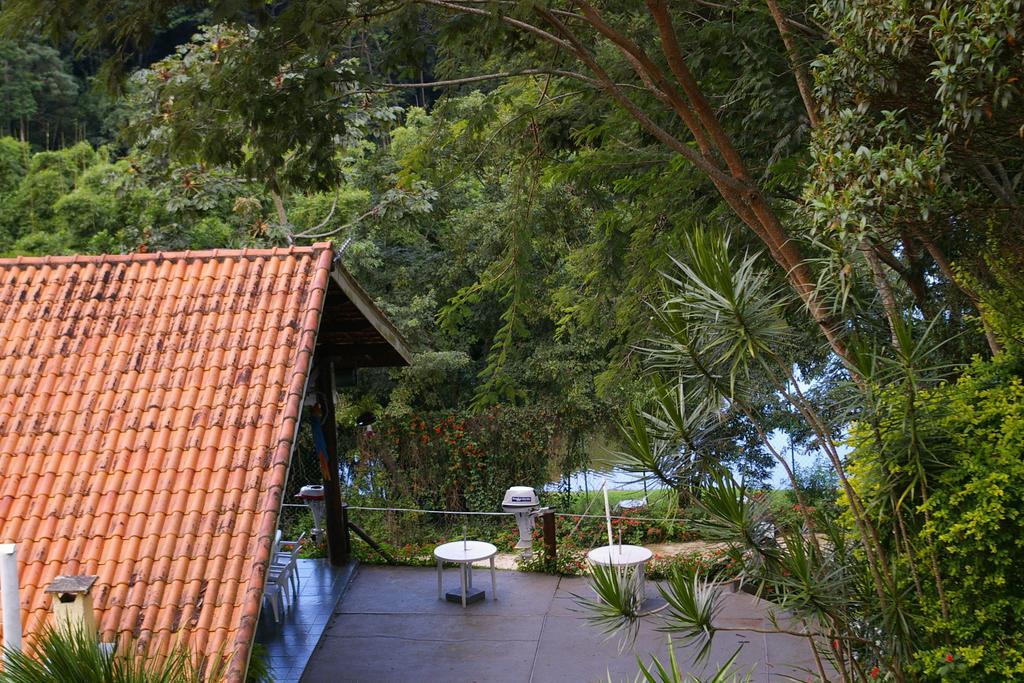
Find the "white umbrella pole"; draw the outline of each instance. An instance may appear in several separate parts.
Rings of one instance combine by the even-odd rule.
[[[602,486],[603,490],[604,502],[606,516],[608,543],[609,548],[613,548],[614,544],[611,519],[607,485],[608,483],[606,478]]]

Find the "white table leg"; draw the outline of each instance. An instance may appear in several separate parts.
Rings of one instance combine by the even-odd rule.
[[[496,600],[496,584],[495,561],[493,554],[490,559],[490,568],[492,583],[492,600]]]
[[[461,563],[462,571],[461,577],[462,601],[462,605],[465,609],[467,605],[467,571],[468,563]]]
[[[443,586],[442,588],[443,580],[443,564],[442,560],[438,559],[437,562],[437,572],[438,594],[438,599],[443,601]]]

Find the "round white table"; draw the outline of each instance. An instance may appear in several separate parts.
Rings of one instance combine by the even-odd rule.
[[[593,564],[599,564],[605,566],[613,566],[625,572],[635,572],[636,590],[638,600],[642,604],[646,598],[645,573],[645,565],[653,556],[652,551],[642,546],[628,545],[614,545],[612,546],[602,546],[591,550],[588,554],[588,560]]]
[[[448,562],[460,564],[461,595],[462,606],[467,607],[467,591],[472,588],[472,563],[489,559],[492,584],[492,600],[496,600],[496,577],[494,559],[497,552],[496,546],[482,541],[455,541],[438,546],[433,553],[437,563],[438,597],[444,600],[443,589],[443,563]]]

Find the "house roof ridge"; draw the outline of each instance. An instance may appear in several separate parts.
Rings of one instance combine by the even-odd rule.
[[[141,253],[74,255],[59,255],[0,257],[0,268],[52,267],[66,265],[141,263],[152,261],[187,261],[213,259],[236,259],[240,260],[303,255],[316,255],[332,248],[332,243],[327,241],[306,245],[293,245],[285,247],[265,247],[257,248],[247,247],[228,249],[221,248],[197,250],[162,251]]]

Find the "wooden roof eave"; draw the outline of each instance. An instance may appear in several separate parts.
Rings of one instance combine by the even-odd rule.
[[[412,354],[401,334],[394,325],[375,304],[369,295],[358,283],[344,267],[340,261],[335,261],[331,270],[331,278],[372,327],[395,352],[397,357],[387,354],[392,358],[376,363],[369,362],[366,364],[398,366],[409,366],[412,361]]]

